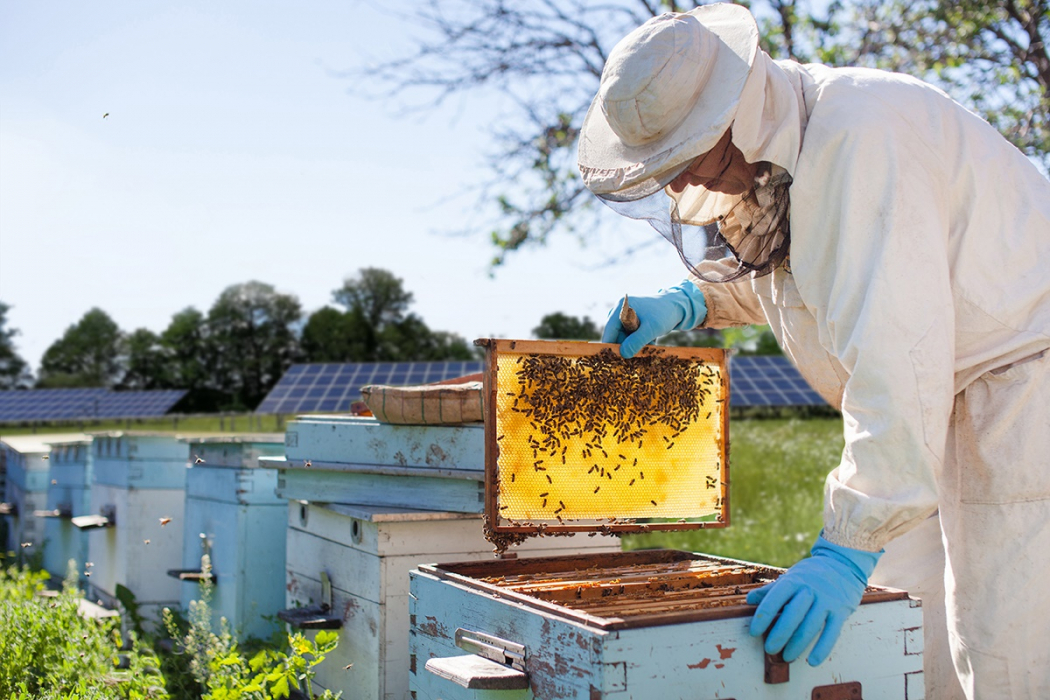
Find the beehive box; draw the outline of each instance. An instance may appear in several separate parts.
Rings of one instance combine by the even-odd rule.
[[[92,468],[91,438],[84,437],[57,441],[50,437],[50,480],[47,490],[47,499],[44,513],[44,535],[46,543],[44,551],[44,565],[54,581],[61,581],[66,577],[70,560],[74,561],[80,585],[84,585],[87,579],[83,574],[88,554],[88,533],[72,525],[71,518],[90,514],[90,487]]]
[[[415,426],[383,424],[373,418],[345,416],[305,416],[289,422],[286,434],[286,459],[279,474],[278,491],[286,499],[328,502],[348,502],[444,512],[482,513],[483,508],[484,456],[484,430],[482,424],[454,426]]]
[[[420,567],[411,573],[411,686],[415,700],[532,700],[680,698],[698,699],[818,698],[822,700],[913,700],[923,697],[921,607],[903,591],[869,588],[861,607],[849,619],[830,657],[816,669],[802,661],[789,664],[764,654],[761,640],[748,634],[754,607],[744,604],[746,592],[774,578],[778,572],[768,567],[676,551],[645,551],[616,554],[531,560],[474,562]]]
[[[547,560],[474,562],[423,566],[411,573],[411,691],[419,698],[543,698],[819,698],[823,700],[922,697],[921,610],[903,591],[871,591],[861,612],[852,617],[832,658],[818,669],[765,657],[761,642],[746,633],[753,610],[744,600],[748,591],[775,578],[779,572],[768,567],[684,552],[660,551],[558,557]],[[485,515],[489,536],[503,545],[537,535],[723,527],[729,523],[728,412],[729,374],[723,350],[647,347],[636,359],[624,360],[610,344],[483,340],[485,348],[486,452]]]
[[[201,437],[188,439],[190,467],[186,473],[186,500],[184,521],[167,525],[183,530],[184,536],[181,567],[168,573],[181,581],[181,607],[187,611],[190,601],[198,599],[202,554],[209,554],[215,585],[210,606],[216,618],[225,616],[237,638],[268,638],[277,627],[275,616],[285,605],[285,582],[281,574],[285,567],[285,536],[288,503],[275,493],[277,474],[275,469],[260,466],[259,457],[284,455],[284,434]]]
[[[441,560],[492,560],[492,544],[483,538],[481,514],[441,512],[377,505],[350,505],[291,502],[288,513],[287,548],[287,600],[289,608],[315,607],[325,602],[322,592],[322,571],[331,583],[330,614],[340,626],[338,648],[318,670],[315,686],[343,691],[343,700],[409,700],[409,572],[419,564]],[[515,551],[521,558],[569,552],[618,552],[620,542],[606,537],[536,539],[524,544]]]
[[[182,524],[184,518],[186,475],[190,457],[189,448],[182,436],[168,433],[133,432],[95,433],[93,443],[93,472],[91,488],[91,515],[73,519],[74,524],[89,530],[89,559],[91,563],[88,598],[101,600],[106,607],[117,607],[117,584],[123,585],[135,595],[140,614],[151,623],[159,622],[161,608],[180,606],[180,582],[168,576],[168,570],[181,567],[183,547],[183,527],[162,525],[161,520],[170,518],[171,523]]]
[[[8,528],[8,540],[5,544],[7,551],[15,551],[27,556],[43,553],[45,542],[45,519],[36,513],[46,510],[48,489],[50,478],[50,442],[86,438],[83,434],[71,434],[8,436],[0,440],[0,447],[3,451],[6,464],[6,475],[3,500]]]
[[[408,572],[416,565],[444,559],[491,559],[494,546],[483,538],[484,430],[481,425],[445,426],[411,426],[382,424],[374,419],[337,416],[305,416],[288,424],[285,460],[262,460],[281,466],[277,493],[291,500],[287,536],[288,606],[313,606],[322,604],[322,571],[332,584],[331,614],[342,627],[335,657],[318,668],[320,686],[344,691],[344,699],[408,700]],[[522,557],[586,551],[598,552],[619,551],[619,542],[608,537],[576,539],[552,538],[528,543],[519,550]]]

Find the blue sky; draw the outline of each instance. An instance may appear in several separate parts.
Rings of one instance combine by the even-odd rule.
[[[314,0],[309,3],[110,0],[103,2],[0,0],[0,300],[10,304],[9,325],[21,330],[17,349],[35,368],[44,349],[91,307],[102,307],[125,329],[164,329],[173,313],[189,305],[205,311],[227,285],[257,279],[298,296],[307,312],[329,303],[331,291],[364,266],[393,270],[415,296],[414,310],[433,328],[454,331],[469,339],[482,336],[527,337],[544,314],[557,310],[601,320],[623,292],[644,294],[680,280],[685,272],[670,245],[653,246],[626,264],[595,269],[601,250],[582,247],[569,236],[545,249],[516,255],[490,279],[487,264],[493,254],[471,186],[486,179],[484,133],[502,109],[495,95],[479,95],[454,101],[425,117],[396,118],[397,105],[356,97],[336,71],[357,67],[370,57],[401,55],[411,49],[411,26],[356,0]],[[637,243],[657,235],[642,223],[603,233],[605,244]],[[478,232],[454,238],[441,232],[474,226]]]

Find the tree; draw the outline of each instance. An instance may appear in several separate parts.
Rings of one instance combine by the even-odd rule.
[[[214,350],[209,342],[209,335],[206,318],[200,311],[192,307],[188,307],[173,315],[168,327],[160,334],[160,341],[167,359],[165,374],[167,388],[186,389],[188,393],[175,408],[180,411],[191,412],[205,412],[214,411],[230,402],[230,397],[221,392],[214,371],[217,365]]]
[[[20,333],[17,329],[7,327],[7,313],[11,307],[7,304],[0,302],[0,390],[25,388],[31,384],[32,377],[26,362],[17,352],[12,339]]]
[[[128,336],[126,340],[127,357],[124,375],[120,383],[120,388],[134,390],[147,390],[172,388],[169,370],[171,364],[169,355],[164,348],[158,335],[147,329],[141,327]]]
[[[301,339],[302,352],[309,362],[349,362],[362,354],[362,345],[356,337],[355,328],[363,322],[331,306],[325,306],[312,313],[303,328]]]
[[[1046,0],[892,0],[863,0],[837,11],[843,18],[828,25],[828,44],[817,51],[818,59],[843,64],[868,65],[908,73],[938,84],[989,122],[1027,155],[1042,165],[1045,172],[1050,172],[1050,3]]]
[[[356,309],[360,311],[369,325],[377,328],[396,321],[402,318],[413,300],[413,294],[403,289],[403,280],[389,271],[378,268],[362,268],[356,277],[344,280],[343,286],[333,292],[334,300],[348,309]]]
[[[587,316],[581,318],[567,315],[561,312],[555,312],[544,316],[537,327],[532,330],[532,334],[538,339],[563,340],[600,340],[602,333],[601,329]]]
[[[413,300],[413,294],[405,289],[402,280],[389,271],[378,268],[362,268],[355,277],[347,278],[341,287],[333,292],[333,299],[347,309],[342,313],[330,307],[325,307],[312,314],[303,330],[303,351],[310,362],[337,361],[347,362],[392,361],[467,360],[476,358],[475,350],[459,335],[430,329],[420,317],[407,311]]]
[[[239,409],[254,408],[299,356],[299,345],[294,326],[301,318],[301,307],[296,296],[277,293],[272,285],[253,281],[226,287],[209,311],[207,319],[208,339],[215,387],[230,396],[229,404],[221,408]]]
[[[576,143],[583,117],[595,93],[604,63],[615,42],[647,19],[665,11],[686,11],[702,3],[658,0],[435,0],[418,4],[413,21],[426,32],[410,55],[372,64],[352,74],[360,84],[376,86],[378,95],[394,98],[411,110],[431,108],[453,96],[494,89],[505,94],[511,107],[495,124],[490,149],[491,184],[480,191],[485,207],[495,201],[491,237],[496,250],[492,265],[501,265],[513,250],[544,243],[551,234],[599,230],[593,219],[598,211],[576,172]],[[977,110],[1031,157],[1050,169],[1050,56],[1046,39],[1050,34],[1047,0],[908,0],[838,0],[819,4],[824,13],[815,13],[804,0],[767,0],[751,4],[761,28],[763,48],[775,57],[822,61],[833,65],[870,64],[901,70],[940,82],[965,104]],[[581,233],[583,241],[597,234]]]
[[[472,360],[476,358],[474,350],[463,338],[455,334],[441,331],[432,331],[416,314],[410,314],[383,328],[380,334],[380,359],[390,361],[428,361],[451,360]]]
[[[61,338],[53,343],[45,352],[42,359],[37,387],[114,387],[122,376],[125,346],[123,333],[109,315],[100,309],[94,307],[82,317],[79,322],[69,327]]]

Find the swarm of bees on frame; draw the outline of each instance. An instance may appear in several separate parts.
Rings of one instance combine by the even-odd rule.
[[[576,436],[587,437],[587,442],[579,457],[587,460],[595,450],[608,457],[607,447],[636,442],[642,447],[649,428],[662,424],[674,430],[673,437],[699,416],[705,396],[712,395],[713,377],[707,377],[701,390],[697,391],[703,367],[695,362],[674,357],[647,355],[625,360],[608,348],[595,355],[576,358],[545,355],[532,355],[519,358],[517,374],[520,389],[510,410],[527,416],[540,438],[530,438],[534,451],[564,460],[565,452],[561,442]]]
[[[586,475],[595,481],[592,492],[597,495],[607,481],[646,488],[645,475],[636,457],[624,455],[644,449],[651,450],[653,439],[662,449],[673,449],[677,437],[696,421],[710,419],[713,412],[707,404],[721,388],[720,369],[691,359],[653,353],[626,360],[609,348],[596,354],[579,357],[540,354],[522,355],[516,359],[514,391],[505,391],[500,403],[506,402],[507,410],[525,419],[529,432],[526,445],[532,452],[532,470],[553,486],[561,465],[594,463]],[[548,511],[560,523],[564,523],[562,512],[569,510],[562,500],[551,501],[549,492],[537,493],[538,507]],[[646,495],[646,502],[657,508],[659,501]],[[500,476],[514,483],[515,473]],[[496,436],[497,443],[507,436],[503,434]],[[533,525],[511,521],[511,525]],[[487,528],[490,539],[496,534]]]

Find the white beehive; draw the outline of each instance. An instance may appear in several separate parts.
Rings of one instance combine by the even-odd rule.
[[[290,500],[287,535],[287,595],[289,610],[281,617],[307,627],[339,626],[339,647],[318,669],[317,686],[343,691],[343,700],[409,700],[409,571],[421,564],[442,560],[492,560],[494,546],[483,538],[484,431],[481,426],[394,426],[363,418],[335,417],[303,417],[288,424],[286,458],[279,475],[278,492]],[[515,551],[524,558],[564,553],[620,551],[619,541],[603,537],[555,538],[530,541]]]
[[[93,474],[91,488],[91,515],[72,519],[75,525],[89,530],[89,559],[91,563],[88,598],[101,600],[106,607],[116,607],[118,584],[130,590],[135,597],[139,612],[148,622],[157,623],[163,607],[177,608],[180,603],[180,582],[166,575],[168,570],[180,567],[182,560],[186,473],[190,458],[189,447],[182,437],[174,434],[139,432],[96,433],[93,443]],[[162,526],[162,518],[170,518],[176,526]]]

